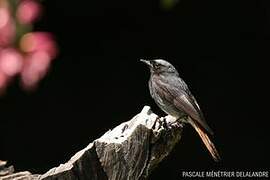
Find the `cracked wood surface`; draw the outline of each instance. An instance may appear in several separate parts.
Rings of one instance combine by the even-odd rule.
[[[138,180],[147,179],[153,170],[171,151],[177,142],[180,140],[183,127],[183,125],[170,116],[162,117],[160,118],[152,112],[149,106],[145,106],[142,111],[130,120],[121,124],[109,131],[99,138],[95,140],[86,147],[77,153],[67,162],[51,169],[44,174],[32,174],[27,171],[14,173],[14,169],[13,166],[6,167],[6,162],[0,160],[0,180],[78,180],[76,179],[85,180]]]

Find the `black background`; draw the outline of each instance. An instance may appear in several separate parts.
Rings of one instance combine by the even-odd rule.
[[[150,105],[155,113],[163,115],[150,97],[147,84],[149,76],[148,70],[138,59],[143,59],[163,58],[175,65],[197,99],[205,115],[208,123],[215,133],[214,140],[224,161],[218,164],[213,161],[194,130],[186,125],[182,139],[170,154],[152,174],[151,179],[163,179],[166,174],[167,179],[180,179],[182,171],[207,170],[269,170],[269,138],[267,88],[269,82],[267,61],[270,57],[269,52],[270,23],[269,14],[270,1],[224,1],[208,0],[204,1],[182,0],[171,11],[165,11],[160,8],[158,1],[146,1],[142,0],[132,1],[101,1],[97,0],[87,1],[60,1],[48,0],[43,2],[45,10],[44,17],[35,25],[35,30],[53,32],[61,50],[47,77],[42,81],[38,90],[32,93],[23,92],[19,87],[17,82],[13,83],[5,96],[0,99],[1,123],[1,142],[0,159],[7,160],[18,170],[29,170],[35,173],[44,173],[50,168],[66,161],[76,152],[111,128],[139,113],[144,105]]]

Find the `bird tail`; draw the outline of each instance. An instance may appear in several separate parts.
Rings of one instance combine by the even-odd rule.
[[[220,156],[217,150],[214,145],[211,141],[207,134],[203,131],[201,127],[199,127],[199,125],[191,119],[189,119],[189,122],[197,132],[205,145],[208,150],[212,156],[215,161],[217,162],[221,160]]]

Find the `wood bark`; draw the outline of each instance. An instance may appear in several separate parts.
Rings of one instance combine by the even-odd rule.
[[[77,153],[67,162],[51,169],[44,174],[32,174],[28,171],[15,173],[13,166],[7,167],[5,161],[0,161],[0,180],[83,180],[140,180],[147,179],[156,166],[169,154],[177,142],[180,140],[183,127],[184,126],[171,116],[159,117],[151,111],[150,106],[145,106],[142,111],[130,120],[121,124],[109,131],[99,138],[95,140],[86,147]]]

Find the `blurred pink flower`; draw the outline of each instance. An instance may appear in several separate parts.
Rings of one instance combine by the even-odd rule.
[[[51,59],[49,55],[44,51],[38,51],[30,54],[26,57],[24,66],[21,73],[21,80],[22,86],[26,89],[30,89],[28,90],[35,88],[38,81],[44,77],[48,70],[50,65]]]
[[[9,10],[8,9],[4,7],[0,7],[0,46],[6,46],[11,44],[12,43],[15,36],[15,25],[13,21],[10,16]]]
[[[22,0],[19,4],[16,14],[18,21],[22,24],[28,24],[32,23],[41,15],[41,11],[42,9],[39,3],[38,3],[34,0]]]
[[[10,11],[10,0],[0,0],[0,94],[4,92],[9,83],[16,75],[20,75],[21,84],[24,89],[28,90],[32,90],[37,87],[39,81],[45,76],[49,69],[52,60],[56,57],[58,51],[53,37],[50,33],[44,32],[31,32],[32,23],[41,15],[42,7],[36,0],[19,0],[15,7],[16,11],[17,24],[14,15]],[[18,41],[13,41],[18,36]]]
[[[0,95],[3,94],[7,86],[9,78],[6,74],[1,71],[1,68],[0,70]],[[0,46],[0,56],[1,56],[3,49],[2,50]]]
[[[0,7],[0,28],[1,28],[7,24],[10,19],[10,17],[8,9],[4,7]]]
[[[9,77],[7,75],[0,71],[0,95],[3,94],[8,84]]]
[[[20,72],[23,64],[23,57],[17,50],[10,48],[9,48],[1,51],[0,56],[0,71],[7,75],[8,76],[13,76]]]
[[[28,33],[24,35],[21,39],[20,46],[22,51],[29,53],[40,51],[46,52],[52,60],[55,57],[57,53],[57,48],[55,43],[51,34],[46,32],[34,32],[32,33]]]

